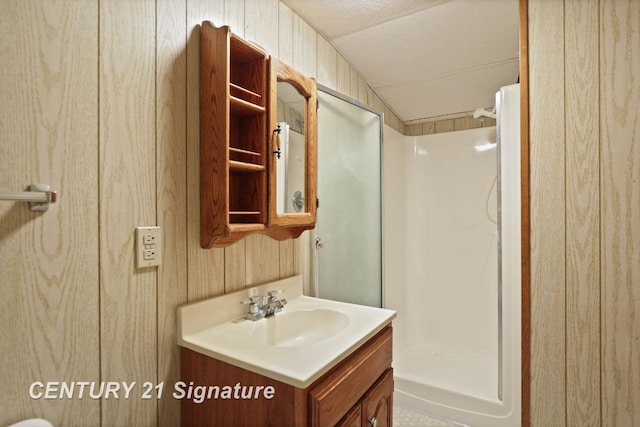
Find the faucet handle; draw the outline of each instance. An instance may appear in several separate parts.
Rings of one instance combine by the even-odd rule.
[[[282,290],[272,290],[267,292],[268,297],[273,300],[277,294],[281,293],[284,291]]]
[[[251,296],[248,298],[240,301],[241,304],[258,304],[263,297],[259,296]]]
[[[260,309],[259,305],[263,297],[259,296],[252,296],[247,299],[241,300],[240,303],[243,304],[248,304],[250,305],[249,309],[249,313],[258,313]]]
[[[247,299],[239,301],[242,304],[248,304],[249,308],[248,312],[245,316],[246,319],[254,321],[260,320],[266,316],[266,312],[260,304],[264,304],[265,297],[261,296],[252,296]]]

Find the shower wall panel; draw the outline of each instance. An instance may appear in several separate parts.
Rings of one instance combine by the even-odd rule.
[[[396,229],[387,246],[387,256],[398,252],[390,247],[404,248],[405,256],[395,260],[402,265],[405,286],[400,286],[393,270],[388,271],[385,304],[390,308],[398,309],[400,313],[396,330],[397,373],[447,389],[458,390],[484,398],[497,398],[498,307],[497,208],[495,128],[484,128],[466,131],[406,139],[394,148],[387,140],[385,171],[386,183],[385,196],[398,198],[393,204],[386,203],[386,222]],[[434,370],[412,363],[411,357],[428,355]],[[402,191],[406,193],[402,201],[397,195]],[[471,375],[456,375],[467,370]]]

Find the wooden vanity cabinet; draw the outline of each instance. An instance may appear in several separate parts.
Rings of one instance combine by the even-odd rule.
[[[191,382],[195,385],[235,385],[272,386],[276,389],[272,399],[208,399],[200,404],[186,398],[181,400],[182,426],[263,426],[292,427],[373,426],[372,417],[376,419],[375,427],[392,426],[393,371],[391,367],[392,355],[392,327],[388,325],[328,372],[305,389],[301,389],[203,355],[182,347],[181,380],[187,384]]]
[[[393,403],[393,392],[394,386],[392,369],[388,369],[387,371],[366,394],[362,399],[337,425],[340,427],[392,427]]]
[[[337,427],[358,427],[362,426],[362,405],[359,403],[350,410],[336,426]]]

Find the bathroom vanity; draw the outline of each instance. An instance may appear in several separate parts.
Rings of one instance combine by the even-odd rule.
[[[178,342],[181,347],[181,383],[186,387],[200,387],[200,393],[184,394],[181,400],[182,424],[186,426],[358,426],[391,426],[393,389],[391,320],[396,316],[394,311],[302,296],[301,276],[291,278],[181,307],[178,311]],[[280,313],[255,321],[244,319],[248,308],[238,303],[251,296],[264,295],[274,289],[282,290],[288,301]]]

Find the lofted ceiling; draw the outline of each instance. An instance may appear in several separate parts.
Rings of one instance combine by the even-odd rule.
[[[477,108],[494,106],[494,93],[502,86],[518,82],[518,0],[281,0],[333,44],[337,49],[363,76],[374,90],[404,122],[445,115],[471,111]]]

